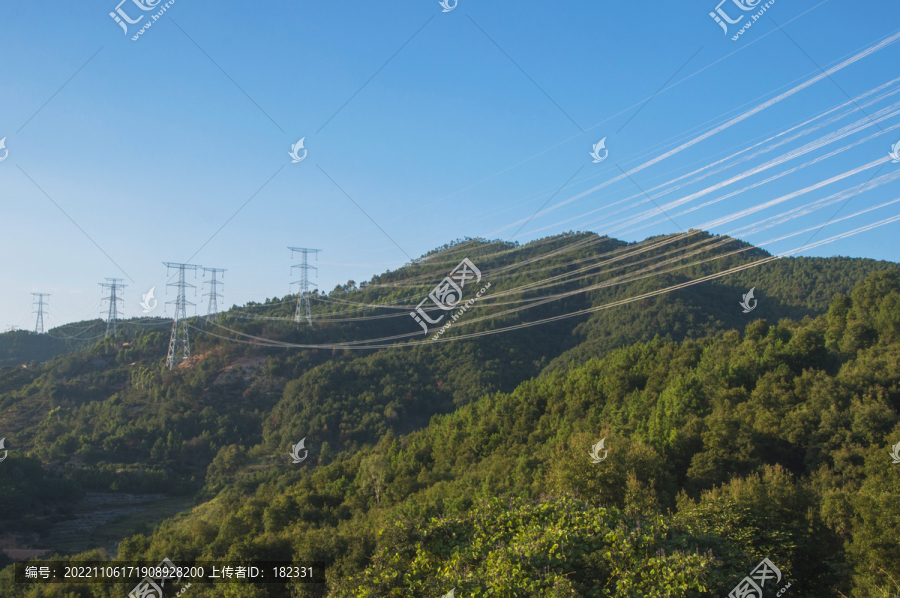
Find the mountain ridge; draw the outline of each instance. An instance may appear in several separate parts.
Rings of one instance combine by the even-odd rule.
[[[391,507],[393,515],[462,513],[488,488],[506,491],[489,476],[454,498],[446,494],[457,480],[453,469],[478,462],[476,453],[436,470],[426,460],[398,478],[395,450],[402,445],[415,453],[418,439],[478,405],[540,387],[553,394],[599,360],[624,361],[623,389],[643,379],[624,363],[682,350],[673,363],[692,363],[713,346],[738,342],[741,332],[780,351],[804,351],[793,338],[812,334],[810,354],[823,360],[829,353],[816,345],[822,323],[845,319],[843,335],[869,314],[854,314],[853,304],[868,302],[873,309],[886,301],[877,294],[894,292],[897,264],[846,258],[786,258],[693,286],[690,281],[771,258],[769,254],[739,241],[692,231],[631,244],[589,234],[565,234],[523,246],[467,240],[429,253],[427,260],[313,297],[313,327],[292,323],[295,297],[277,298],[220,313],[219,322],[190,318],[193,357],[169,372],[163,367],[169,332],[163,327],[122,326],[122,340],[104,339],[85,349],[53,357],[46,364],[0,368],[1,435],[7,435],[11,466],[1,469],[0,499],[18,520],[0,519],[1,527],[29,547],[53,540],[51,520],[67,520],[86,492],[165,493],[172,497],[192,497],[204,512],[249,504],[335,549],[325,555],[337,580],[357,576],[376,547],[377,529],[388,524],[379,501],[415,501]],[[642,407],[626,394],[621,396],[642,423],[636,429],[603,428],[609,442],[633,443],[636,462],[651,472],[648,449],[683,471],[666,485],[691,491],[694,500],[730,480],[713,461],[690,463],[707,441],[693,423]],[[466,255],[493,289],[438,342],[381,349],[350,344],[361,339],[396,337],[401,344],[422,334],[408,311]],[[233,534],[227,522],[188,514],[164,521],[152,538],[123,541],[123,554],[145,555],[176,550],[158,535],[184,519],[202,527],[201,538]],[[543,461],[495,453],[500,478],[543,479]],[[785,467],[789,475],[809,475],[787,451],[776,452],[777,459],[759,459],[734,468],[745,477],[774,464]],[[648,399],[704,415],[704,408],[683,398],[697,394],[696,382],[685,379],[678,392]],[[305,437],[309,456],[302,471],[291,470],[286,449]],[[647,494],[648,476],[629,482],[626,471],[616,484],[634,495]],[[489,455],[504,444],[498,428],[476,444]],[[641,508],[676,508],[674,489]],[[753,286],[759,304],[745,315],[737,302]],[[873,277],[884,282],[870,299],[854,288]],[[295,541],[274,540],[277,555],[297,554]],[[326,530],[348,539],[343,548],[320,537]],[[633,302],[633,297],[687,284],[678,290]],[[851,355],[830,341],[833,360]],[[534,487],[517,482],[509,487],[530,495]],[[853,330],[865,345],[876,333]],[[246,537],[234,554],[255,545]],[[278,536],[276,523],[259,533]],[[572,436],[566,447],[590,440]],[[450,446],[429,453],[460,453]],[[99,548],[90,538],[80,551]],[[782,473],[766,479],[784,485]],[[538,327],[528,324],[541,319],[554,320]],[[565,437],[582,432],[565,428]]]

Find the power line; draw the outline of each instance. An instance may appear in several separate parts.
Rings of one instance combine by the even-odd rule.
[[[208,268],[204,267],[204,277],[207,271],[211,273],[211,280],[203,282],[210,285],[210,292],[203,295],[204,296],[209,296],[209,300],[207,312],[207,319],[211,315],[215,314],[216,323],[218,321],[217,299],[224,296],[218,293],[218,285],[224,285],[224,283],[217,281],[217,273],[222,273],[224,277],[225,269]]]
[[[292,259],[295,252],[301,253],[302,259],[301,264],[291,266],[291,273],[294,268],[301,268],[301,280],[290,284],[300,284],[300,291],[297,301],[297,306],[294,319],[298,324],[303,314],[311,327],[312,325],[311,313],[308,292],[309,285],[318,286],[308,281],[308,269],[318,270],[308,264],[308,254],[313,253],[317,257],[317,253],[322,250],[314,249],[289,247],[292,253]]]
[[[32,312],[37,314],[35,326],[35,334],[44,334],[44,328],[43,316],[44,312],[44,297],[49,297],[51,294],[43,293],[30,293],[34,296],[38,298],[37,301],[38,308],[37,312]]]
[[[183,354],[177,360],[182,361],[190,357],[190,351],[186,309],[186,305],[196,305],[187,301],[185,295],[185,288],[190,287],[196,289],[196,286],[185,282],[185,270],[194,270],[196,275],[196,270],[203,266],[178,263],[163,262],[167,267],[167,277],[169,268],[176,268],[178,272],[178,283],[168,283],[167,286],[177,286],[177,299],[166,303],[176,303],[175,312],[167,357],[166,365],[170,370],[174,367],[176,360],[176,355],[179,351]]]
[[[436,342],[451,342],[531,327],[612,308],[677,290],[767,264],[803,250],[805,245],[779,254],[729,268],[719,272],[632,297],[538,320],[441,339]],[[296,344],[248,334],[219,325],[222,329],[251,340],[241,340],[216,334],[205,330],[196,329],[215,338],[244,344],[285,348],[303,348],[352,349],[363,350],[411,347],[427,344],[433,341],[412,341],[404,343],[378,344],[415,335],[419,332],[363,340],[325,344]],[[464,323],[468,325],[497,318],[555,300],[598,289],[652,277],[708,262],[724,258],[757,248],[751,245],[731,252],[691,263],[673,266],[666,270],[653,272],[654,266],[594,285],[541,299],[534,304],[470,319]],[[813,247],[822,245],[858,234],[900,220],[900,214],[815,243]],[[807,231],[799,231],[789,236],[794,236]]]
[[[117,337],[116,323],[119,316],[118,308],[118,301],[123,301],[124,299],[118,296],[117,291],[127,285],[122,284],[123,279],[113,278],[106,278],[106,283],[98,283],[99,285],[110,290],[110,295],[101,299],[101,306],[103,301],[108,300],[109,304],[106,335],[108,338],[111,328],[113,337]]]

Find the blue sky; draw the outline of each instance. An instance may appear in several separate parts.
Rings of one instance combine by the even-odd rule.
[[[290,291],[290,246],[320,248],[317,283],[322,291],[396,267],[450,240],[466,236],[509,237],[549,199],[548,209],[603,183],[808,80],[896,32],[900,7],[875,1],[777,2],[737,40],[723,31],[709,16],[717,3],[485,2],[462,0],[446,14],[436,0],[370,3],[305,0],[259,4],[178,0],[135,42],[131,38],[149,16],[124,33],[110,16],[116,0],[92,0],[76,4],[5,2],[0,7],[4,51],[0,56],[0,133],[10,154],[0,164],[0,212],[2,216],[0,326],[33,327],[30,292],[51,292],[48,326],[98,316],[105,277],[125,278],[125,317],[139,315],[141,295],[154,286],[162,303],[167,276],[163,260],[225,268],[225,306],[285,295]],[[611,204],[749,147],[900,76],[900,45],[890,44],[748,118],[624,179],[533,218],[515,238],[522,242],[571,229],[607,232],[595,219]],[[609,234],[631,241],[698,226],[886,157],[900,130],[881,133],[875,125],[702,198],[713,199],[821,156],[821,161],[713,205],[636,230],[625,227]],[[898,261],[897,222],[803,252],[799,255],[845,255]],[[773,207],[710,229],[724,233],[900,169],[889,161]],[[824,128],[659,200],[676,200],[867,117],[858,111]],[[745,238],[757,243],[824,223],[841,203]],[[840,216],[900,198],[900,183],[893,181],[851,199]],[[900,214],[897,203],[825,228],[817,240]],[[801,246],[808,234],[765,246],[775,253]],[[588,152],[604,136],[610,157],[595,165]],[[287,152],[304,136],[307,159],[294,165]],[[898,94],[863,109],[869,115],[900,100]],[[121,8],[133,19],[144,13],[129,0]],[[197,313],[206,313],[199,276],[196,295]],[[729,1],[722,8],[735,19],[741,12]],[[900,122],[894,115],[878,124],[883,130]],[[615,216],[638,216],[651,204]],[[829,158],[824,154],[860,142]]]

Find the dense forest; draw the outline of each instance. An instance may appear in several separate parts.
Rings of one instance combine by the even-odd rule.
[[[293,324],[294,296],[233,308],[216,320],[191,319],[193,356],[172,371],[164,368],[169,329],[155,321],[136,321],[120,334],[84,347],[61,347],[43,364],[33,362],[36,349],[0,335],[9,367],[0,369],[0,432],[11,454],[0,466],[0,537],[14,538],[17,547],[47,547],[66,560],[273,560],[324,566],[328,584],[191,586],[196,596],[439,597],[455,588],[456,596],[725,596],[765,558],[778,567],[786,596],[885,597],[900,595],[900,465],[893,465],[888,449],[900,441],[900,277],[896,264],[845,258],[789,258],[770,261],[768,253],[734,240],[692,231],[631,244],[589,234],[560,235],[522,246],[471,240],[449,244],[398,270],[314,296],[314,326]],[[194,506],[123,534],[115,552],[98,544],[71,551],[52,546],[54,528],[76,518],[78,505],[97,493],[120,495],[143,493],[181,497]],[[383,348],[352,343],[418,331],[408,311],[465,256],[478,265],[493,291],[437,342]],[[126,596],[131,588],[119,585],[16,585],[9,565],[0,572],[0,597]],[[287,449],[303,437],[310,457],[302,466],[292,465]],[[753,286],[758,308],[746,315],[737,304]],[[588,453],[603,438],[605,458],[594,463]]]

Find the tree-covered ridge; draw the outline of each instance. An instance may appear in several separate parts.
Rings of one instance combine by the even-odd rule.
[[[894,272],[872,275],[848,297],[836,296],[827,315],[801,322],[752,322],[742,336],[734,332],[698,341],[641,343],[580,366],[525,382],[510,393],[495,393],[434,420],[426,429],[398,438],[389,432],[376,447],[313,469],[264,472],[233,462],[237,483],[186,517],[163,525],[150,537],[135,536],[121,545],[119,558],[275,558],[329,562],[330,596],[430,596],[457,587],[460,595],[538,596],[555,595],[618,596],[697,596],[726,593],[764,556],[778,565],[795,596],[887,596],[899,589],[900,561],[897,557],[899,467],[892,467],[886,447],[900,441],[900,281]],[[603,436],[610,455],[600,464],[590,463],[588,448]]]
[[[396,553],[385,528],[426,535],[435,530],[431,517],[472,515],[488,527],[500,514],[478,504],[504,493],[525,511],[539,508],[543,492],[618,516],[630,532],[638,521],[684,539],[697,554],[713,551],[716,573],[696,582],[730,591],[731,570],[743,575],[765,555],[804,584],[795,595],[828,595],[832,586],[863,597],[897,579],[891,487],[898,481],[884,446],[897,441],[897,276],[889,271],[867,279],[848,297],[835,295],[828,312],[770,294],[757,279],[732,284],[730,277],[582,318],[514,332],[399,351],[282,350],[231,345],[198,333],[193,339],[195,359],[171,372],[161,370],[168,332],[141,332],[126,347],[110,341],[27,370],[5,370],[0,381],[0,411],[15,427],[11,439],[31,456],[12,455],[0,472],[0,502],[18,517],[0,521],[7,531],[48,527],[64,505],[87,490],[187,493],[207,502],[149,534],[122,542],[119,558],[260,558],[313,560],[328,562],[333,594],[376,589],[343,584],[351,577],[358,581],[378,549]],[[841,265],[851,273],[872,271],[865,260],[810,261],[802,276],[836,288],[853,288]],[[262,320],[240,320],[235,313],[222,319],[250,332],[307,341],[324,332]],[[591,306],[678,279],[676,272],[584,294],[574,302]],[[780,260],[755,271],[786,296],[799,261]],[[301,469],[290,467],[285,447],[305,436],[311,457]],[[709,334],[700,336],[686,318],[706,308],[723,314],[706,322]],[[761,305],[748,317],[734,303],[755,283]],[[602,464],[592,465],[586,451],[603,436],[611,453]],[[497,291],[544,279],[523,269],[519,280],[498,278]],[[798,322],[768,317],[791,309],[823,316]],[[649,340],[632,344],[617,341],[631,324]],[[271,301],[253,310],[292,314],[293,305]],[[530,564],[512,576],[527,586],[535,582]],[[415,583],[442,585],[451,579],[425,575]],[[445,272],[459,261],[453,255],[437,271]],[[416,592],[399,578],[394,591]],[[407,556],[433,562],[428,551]],[[391,572],[385,563],[366,577]],[[610,576],[602,587],[621,588]],[[386,292],[413,292],[399,285]],[[351,333],[332,323],[336,334]],[[566,239],[546,243],[557,249]],[[521,534],[536,533],[524,523]]]
[[[413,332],[412,341],[419,338],[408,312],[465,257],[473,261],[492,284],[492,295],[503,295],[504,309],[497,309],[487,297],[474,311],[491,317],[487,323],[464,322],[464,332],[483,331],[599,305],[770,257],[768,253],[735,239],[692,231],[683,234],[654,237],[638,243],[628,243],[588,233],[566,233],[525,244],[467,239],[445,245],[395,271],[388,271],[359,284],[351,280],[326,294],[313,291],[312,310],[316,329],[297,329],[291,325],[297,296],[277,297],[234,307],[223,313],[223,327],[207,326],[204,317],[191,319],[197,330],[192,341],[215,345],[218,334],[246,344],[248,337],[231,334],[228,330],[265,339],[304,344],[337,343],[396,335],[398,331]],[[641,340],[649,340],[657,333],[679,341],[686,336],[700,338],[718,327],[743,325],[742,319],[722,297],[737,296],[755,285],[766,318],[799,318],[824,312],[834,293],[847,293],[857,281],[876,270],[895,265],[870,259],[830,258],[786,258],[715,281],[617,308],[617,316],[625,325],[609,328],[602,324],[610,319],[599,314],[589,318],[593,324],[579,328],[570,348],[587,340],[600,352]],[[68,351],[89,349],[105,331],[105,322],[98,320],[65,325],[38,336],[22,331],[0,334],[0,366],[42,361]],[[126,338],[156,330],[166,334],[167,319],[138,318],[119,322],[118,328]],[[581,289],[569,298],[496,318],[510,306]],[[566,330],[587,320],[574,317],[566,326]],[[659,312],[660,318],[639,317],[647,312]]]
[[[225,330],[200,318],[192,320],[192,346],[196,359],[171,373],[162,368],[169,334],[164,322],[148,320],[120,323],[122,345],[105,339],[85,350],[58,357],[43,366],[34,363],[26,370],[0,369],[0,407],[5,415],[1,430],[15,447],[57,468],[70,461],[81,477],[87,476],[98,489],[114,487],[109,471],[152,470],[154,480],[162,469],[179,489],[196,477],[195,463],[205,467],[222,446],[240,440],[251,447],[261,433],[274,445],[297,433],[321,432],[314,449],[353,450],[362,444],[377,442],[388,428],[399,434],[425,425],[432,414],[447,412],[485,393],[510,390],[555,360],[583,359],[621,345],[621,334],[594,342],[588,355],[559,356],[581,343],[580,322],[607,321],[606,313],[570,319],[465,343],[445,343],[401,351],[284,350],[237,344],[220,339]],[[650,239],[647,244],[628,244],[590,234],[567,234],[521,246],[470,240],[448,246],[423,262],[378,276],[357,291],[338,290],[314,304],[314,314],[327,316],[333,311],[348,310],[347,299],[357,306],[407,304],[417,292],[426,293],[465,255],[479,263],[497,294],[542,282],[550,275],[563,277],[558,286],[511,295],[501,300],[505,304],[609,278],[644,268],[663,251],[678,257],[682,247],[711,242],[712,237]],[[317,320],[314,328],[293,325],[293,297],[233,309],[222,316],[223,326],[247,335],[305,344],[375,337],[418,329],[405,308],[388,312],[399,316],[358,321],[369,312],[359,307],[336,319]],[[591,292],[492,320],[477,321],[481,307],[455,328],[482,331],[582,309],[606,300],[602,292]],[[565,283],[566,274],[600,261],[622,269],[609,273],[601,266],[596,277]],[[677,307],[669,310],[676,328],[659,330],[678,339],[684,318]],[[354,392],[317,392],[330,384],[337,387],[353,379]],[[271,402],[292,379],[288,393],[268,418]],[[636,324],[641,335],[657,331],[655,321]],[[373,394],[362,405],[356,396],[363,387]],[[0,343],[21,334],[39,340],[45,336],[14,333],[0,336]],[[87,329],[60,335],[82,339]],[[726,323],[716,320],[709,330],[717,330]],[[129,474],[128,484],[145,485]],[[487,307],[486,316],[505,307]]]

